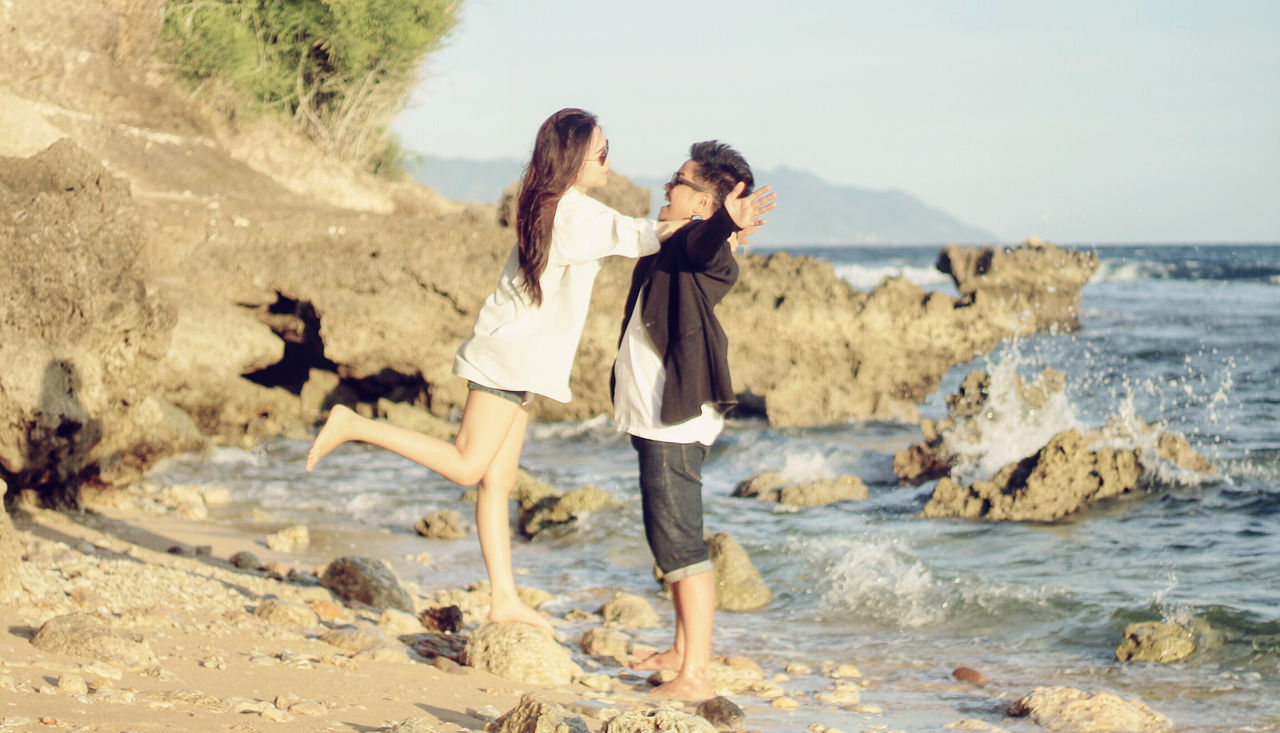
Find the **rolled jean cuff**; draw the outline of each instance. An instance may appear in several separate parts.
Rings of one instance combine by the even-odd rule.
[[[705,560],[663,574],[663,581],[673,583],[706,572],[713,572],[714,569],[713,564],[710,560]]]

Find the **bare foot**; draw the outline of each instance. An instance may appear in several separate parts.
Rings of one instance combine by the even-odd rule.
[[[544,629],[555,636],[555,630],[547,618],[535,610],[528,607],[521,602],[492,604],[488,618],[490,622],[496,623],[505,622],[520,622]]]
[[[356,414],[344,405],[335,405],[331,410],[327,419],[314,441],[308,453],[306,464],[306,471],[310,473],[319,460],[348,439],[348,428]]]
[[[672,648],[662,652],[655,653],[630,665],[631,669],[638,671],[657,671],[666,670],[677,671],[681,668],[683,657]]]
[[[714,689],[706,675],[698,675],[678,676],[674,679],[649,691],[649,695],[662,699],[695,702],[699,702],[711,699],[716,696]]]

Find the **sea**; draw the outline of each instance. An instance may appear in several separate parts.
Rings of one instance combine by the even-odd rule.
[[[1099,427],[1111,417],[1138,418],[1184,435],[1218,470],[1202,474],[1162,464],[1148,468],[1137,490],[1048,524],[921,518],[934,484],[899,486],[892,470],[893,453],[921,439],[918,425],[865,420],[803,429],[776,429],[758,420],[731,420],[704,466],[706,530],[728,533],[743,546],[773,592],[769,605],[754,611],[720,611],[716,618],[715,654],[749,656],[773,675],[795,661],[814,668],[781,683],[802,705],[791,712],[739,695],[750,728],[768,733],[806,730],[815,723],[841,730],[931,731],[967,719],[1015,731],[1040,730],[1034,723],[1005,715],[1008,705],[1040,686],[1064,686],[1144,701],[1185,731],[1280,731],[1280,245],[1076,246],[1097,253],[1101,267],[1083,289],[1079,330],[1019,338],[952,370],[920,409],[925,418],[945,417],[945,399],[971,370],[1031,379],[1050,366],[1067,377],[1063,397],[1044,410],[1008,415],[986,427],[956,469],[978,478],[1036,450],[1058,429]],[[363,445],[341,446],[308,475],[302,471],[306,442],[278,439],[255,447],[167,461],[151,474],[155,481],[225,487],[234,500],[215,520],[260,529],[304,521],[311,529],[315,557],[357,554],[386,558],[402,578],[427,591],[472,583],[486,577],[473,530],[464,541],[427,540],[413,531],[415,521],[440,508],[471,512],[458,487],[393,454]],[[582,422],[532,425],[521,465],[537,477],[561,489],[597,485],[622,503],[513,546],[519,582],[556,596],[544,609],[560,618],[574,608],[592,611],[619,592],[645,595],[667,624],[632,632],[637,641],[663,647],[671,641],[671,605],[656,583],[642,530],[635,455],[605,415]],[[855,288],[870,291],[885,277],[903,276],[928,290],[956,294],[950,279],[935,269],[938,247],[789,247],[826,261]],[[799,510],[730,495],[740,480],[774,470],[795,481],[855,474],[870,487],[869,499]],[[1170,620],[1194,627],[1200,643],[1192,657],[1174,664],[1120,663],[1115,652],[1129,623]],[[854,664],[862,674],[862,709],[837,709],[811,700],[832,682],[821,675],[822,664]],[[956,681],[953,670],[973,667],[991,680],[983,687]],[[576,655],[576,638],[593,621],[561,627]]]

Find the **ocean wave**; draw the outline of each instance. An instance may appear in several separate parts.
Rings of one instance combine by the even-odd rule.
[[[1196,256],[1164,261],[1152,259],[1131,260],[1124,258],[1104,258],[1100,260],[1098,270],[1092,278],[1091,282],[1119,282],[1139,280],[1226,281],[1249,281],[1275,284],[1280,283],[1280,264],[1262,259],[1254,261],[1247,261],[1200,252]],[[1221,255],[1231,255],[1229,250]]]
[[[534,440],[546,440],[576,438],[591,436],[596,437],[609,437],[615,433],[611,417],[607,415],[602,414],[585,420],[548,423],[530,423],[528,430],[529,437]]]
[[[810,540],[791,538],[786,545],[788,552],[798,555],[816,572],[814,587],[821,596],[822,610],[857,619],[872,626],[901,630],[941,627],[971,631],[982,628],[999,628],[1011,615],[1028,622],[1047,613],[1054,615],[1075,603],[1066,591],[1041,587],[1020,587],[966,573],[956,577],[944,577],[900,540],[849,538]]]
[[[952,286],[951,277],[934,268],[904,265],[887,265],[875,266],[851,265],[835,265],[834,271],[856,289],[867,291],[873,290],[884,278],[903,276],[909,281],[925,289],[936,290]]]
[[[1121,260],[1102,259],[1099,263],[1098,270],[1091,279],[1092,282],[1107,282],[1169,279],[1174,270],[1170,264],[1148,261],[1140,261],[1136,262]]]

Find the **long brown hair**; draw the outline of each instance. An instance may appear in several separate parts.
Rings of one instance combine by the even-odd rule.
[[[586,157],[597,121],[595,116],[581,109],[567,108],[555,113],[540,125],[531,159],[525,170],[518,199],[516,223],[520,267],[525,291],[534,304],[541,306],[542,300],[540,278],[548,262],[553,221],[561,197],[575,181]]]

